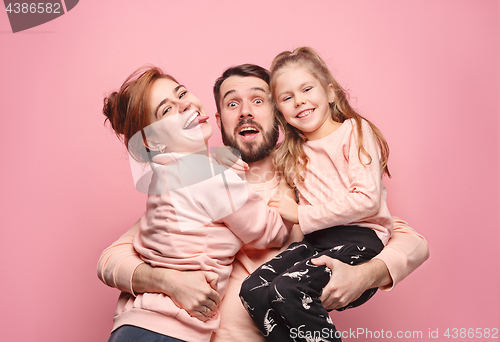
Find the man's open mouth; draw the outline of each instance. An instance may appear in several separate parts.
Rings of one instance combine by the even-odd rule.
[[[255,126],[249,125],[244,125],[238,130],[238,134],[245,140],[250,140],[256,137],[259,132],[260,134],[260,132]]]

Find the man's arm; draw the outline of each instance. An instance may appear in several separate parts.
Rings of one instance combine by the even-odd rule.
[[[97,267],[97,276],[107,285],[135,295],[139,293],[164,293],[170,297],[176,305],[184,309],[193,316],[201,320],[205,320],[215,313],[217,306],[220,302],[219,295],[215,289],[218,275],[212,272],[196,271],[180,271],[159,267],[153,267],[143,261],[132,246],[134,235],[140,230],[140,224],[138,220],[133,227],[110,246],[104,250],[99,259]],[[211,309],[205,316],[198,314],[206,306]]]
[[[429,258],[429,250],[427,242],[424,237],[411,228],[408,223],[397,217],[393,216],[394,233],[385,248],[375,258],[384,262],[391,277],[391,283],[378,285],[382,290],[389,291],[397,284],[421,265]]]
[[[394,233],[382,252],[373,259],[360,265],[351,266],[334,259],[324,256],[314,260],[313,263],[317,265],[325,265],[332,269],[332,277],[324,289],[321,298],[324,306],[327,310],[340,308],[357,299],[366,289],[377,287],[388,292],[400,281],[422,264],[429,256],[429,250],[426,240],[406,223],[397,217],[393,217],[394,227]]]
[[[105,284],[111,287],[117,288],[121,291],[130,293],[135,296],[132,284],[132,279],[134,272],[139,265],[144,264],[144,262],[139,256],[133,247],[132,243],[134,236],[139,230],[139,221],[137,221],[133,227],[103,251],[99,259],[97,267],[97,274],[100,280]]]

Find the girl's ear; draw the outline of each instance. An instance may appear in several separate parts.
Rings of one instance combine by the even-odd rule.
[[[335,102],[336,98],[335,93],[334,86],[330,83],[327,88],[327,94],[328,102],[331,103]]]

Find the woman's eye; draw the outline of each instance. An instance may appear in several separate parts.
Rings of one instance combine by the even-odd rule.
[[[184,97],[187,93],[187,91],[182,91],[179,96],[179,98],[180,98]]]
[[[163,116],[164,116],[170,111],[171,107],[167,107],[163,112]]]

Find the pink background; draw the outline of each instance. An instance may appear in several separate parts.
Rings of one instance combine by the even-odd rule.
[[[383,131],[391,147],[390,165],[393,179],[386,179],[391,213],[402,217],[429,240],[431,259],[389,293],[380,292],[362,308],[332,315],[339,330],[366,328],[372,331],[422,331],[426,341],[430,330],[439,329],[440,340],[447,328],[499,328],[499,185],[500,9],[498,0],[411,0],[245,1],[105,1],[81,1],[72,11],[53,21],[24,32],[12,34],[5,11],[0,13],[1,191],[1,281],[0,340],[5,341],[107,341],[118,291],[104,286],[97,278],[95,268],[100,252],[131,226],[144,210],[145,196],[134,189],[127,154],[108,126],[103,127],[102,97],[120,85],[133,69],[150,62],[175,76],[203,101],[208,113],[216,112],[210,87],[225,68],[240,63],[255,63],[267,67],[276,54],[305,44],[317,48],[341,83],[350,90],[353,103]],[[221,143],[216,131],[211,143]]]

